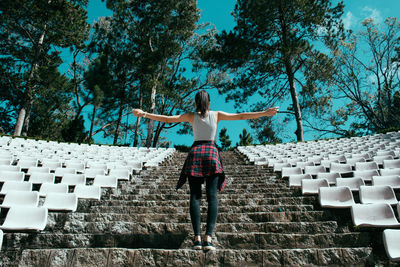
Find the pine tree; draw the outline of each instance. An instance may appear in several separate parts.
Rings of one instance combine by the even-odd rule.
[[[224,151],[228,150],[230,146],[232,141],[229,139],[229,135],[225,132],[227,132],[227,128],[225,127],[223,128],[222,128],[219,134],[219,138],[221,145],[221,150]]]

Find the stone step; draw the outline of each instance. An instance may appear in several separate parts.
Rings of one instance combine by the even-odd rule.
[[[172,214],[183,213],[189,213],[189,209],[188,205],[181,207],[157,206],[150,207],[136,206],[126,205],[128,206],[93,206],[89,209],[86,210],[86,212],[111,213],[125,213],[129,214],[146,213],[168,213]],[[314,210],[313,205],[279,205],[257,206],[252,206],[248,206],[232,207],[220,206],[218,209],[219,213],[225,213],[229,212],[234,213],[243,213],[266,212],[291,211],[310,211]],[[206,214],[207,210],[207,204],[205,203],[201,208],[201,212]],[[78,212],[84,212],[83,210],[79,209]]]
[[[219,198],[219,206],[235,206],[258,205],[314,205],[317,201],[316,197],[308,196],[303,197],[291,197],[271,198]],[[103,205],[108,206],[156,206],[160,205],[171,206],[187,206],[190,197],[187,196],[181,200],[167,200],[161,199],[149,200],[138,200],[136,195],[110,195],[111,200],[102,200]],[[204,195],[204,201],[206,200]]]
[[[91,222],[105,222],[122,221],[146,223],[160,222],[171,223],[190,223],[190,216],[186,213],[170,215],[172,214],[150,214],[146,213],[142,214],[110,213],[76,213],[49,213],[48,218],[48,222],[49,224],[65,220],[74,221],[72,220]],[[327,221],[332,219],[331,213],[323,211],[308,211],[304,212],[300,211],[288,211],[284,212],[262,212],[235,214],[230,212],[226,213],[222,212],[218,214],[218,223],[245,223],[274,222],[308,222]],[[206,214],[202,214],[202,221],[206,222]]]
[[[161,233],[163,234],[151,233],[147,234],[141,233],[132,233],[116,234],[104,232],[102,233],[84,233],[72,234],[64,233],[60,234],[54,233],[40,233],[33,235],[24,233],[6,234],[4,237],[4,250],[13,249],[17,249],[23,246],[28,249],[70,248],[116,247],[133,248],[156,248],[169,249],[190,248],[192,244],[187,233],[180,232],[176,233]],[[262,249],[318,248],[345,247],[365,247],[369,245],[371,241],[370,235],[366,232],[352,233],[333,233],[311,234],[297,233],[299,234],[267,233],[259,233],[255,232],[241,233],[232,233],[216,232],[212,241],[217,249],[249,249],[253,250]]]
[[[117,221],[115,222],[93,222],[59,221],[54,224],[48,224],[46,227],[46,232],[50,233],[72,233],[76,234],[83,233],[101,233],[124,234],[149,234],[153,233],[160,234],[170,234],[179,232],[191,235],[193,231],[191,223],[144,223]],[[216,223],[215,232],[223,232],[240,233],[244,232],[273,233],[304,233],[308,234],[327,233],[348,233],[350,228],[343,226],[338,226],[337,222],[333,221],[327,221],[323,222],[273,222],[251,223]],[[202,227],[206,230],[204,221]]]
[[[115,248],[88,248],[66,249],[27,249],[22,252],[18,266],[27,266],[36,267],[49,266],[53,267],[68,266],[85,266],[89,267],[106,266],[189,266],[197,267],[210,266],[328,266],[367,266],[373,264],[373,258],[372,249],[367,247],[360,247],[356,248],[296,249],[243,250],[220,249],[206,253],[188,249],[171,250],[157,249],[137,249]]]

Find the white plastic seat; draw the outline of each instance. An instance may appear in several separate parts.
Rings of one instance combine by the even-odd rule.
[[[393,160],[393,156],[389,155],[384,155],[380,156],[375,156],[373,157],[373,161],[377,163],[379,165],[383,165],[383,161],[386,160]]]
[[[94,162],[88,162],[87,165],[88,169],[104,169],[102,170],[107,171],[107,165],[106,163]]]
[[[318,165],[320,166],[305,166],[304,169],[304,173],[306,174],[310,174],[315,176],[319,173],[326,173],[326,168],[322,166]]]
[[[360,187],[365,185],[365,183],[363,179],[359,177],[353,177],[349,178],[337,178],[336,181],[336,186],[338,187],[345,186],[349,187],[351,191],[359,191]]]
[[[371,227],[396,228],[400,227],[400,224],[395,217],[395,215],[391,205],[384,203],[376,203],[374,204],[356,204],[351,207],[351,213],[352,217],[353,225],[359,227]]]
[[[328,154],[328,159],[331,160],[336,160],[340,163],[342,163],[346,162],[346,159],[344,155],[342,155],[330,154],[329,156]]]
[[[28,168],[27,174],[30,175],[33,173],[50,173],[50,168],[48,167],[32,167]]]
[[[400,230],[390,229],[385,229],[383,232],[383,241],[385,249],[387,255],[391,261],[400,261]]]
[[[22,206],[37,207],[39,202],[39,193],[36,191],[23,191],[9,190],[5,196],[3,202],[0,206],[0,207],[4,208],[8,208],[16,206]]]
[[[289,186],[292,187],[301,187],[301,181],[304,179],[312,179],[312,175],[310,174],[297,174],[295,175],[290,175],[289,178]]]
[[[56,177],[61,177],[65,174],[76,174],[76,169],[72,168],[56,168],[55,173],[54,173]]]
[[[21,172],[21,168],[20,166],[8,165],[1,165],[0,168],[0,172],[5,171],[20,172]]]
[[[9,158],[0,158],[0,165],[5,165],[7,166],[12,164],[13,160]]]
[[[44,230],[47,223],[48,211],[45,207],[29,207],[19,206],[10,208],[8,212],[4,222],[0,229],[5,230],[21,231],[22,230],[33,230],[40,231]]]
[[[31,167],[36,167],[38,165],[38,161],[37,159],[35,160],[31,160],[25,159],[27,160],[22,159],[18,161],[17,166],[20,166],[22,170],[23,169],[29,169]]]
[[[116,188],[118,183],[117,177],[113,176],[100,175],[96,175],[95,179],[94,177],[93,185],[99,186],[102,187],[107,187]]]
[[[351,191],[349,187],[320,187],[319,190],[319,202],[322,208],[349,208],[353,205],[355,204],[353,196]]]
[[[29,178],[29,181],[34,184],[50,183],[54,183],[55,179],[55,177],[54,173],[32,173]]]
[[[302,169],[299,167],[282,167],[282,175],[281,173],[282,178],[285,177],[289,177],[291,175],[297,175],[302,174]]]
[[[257,157],[259,158],[254,158],[254,164],[257,165],[268,165],[268,158],[264,157]]]
[[[136,173],[141,171],[143,167],[143,162],[139,161],[128,161],[126,165],[132,168],[132,170],[136,172]]]
[[[321,187],[329,187],[329,184],[327,180],[325,179],[303,179],[302,181],[301,179],[302,194],[305,195],[313,195],[318,194],[320,186]]]
[[[73,185],[84,184],[86,183],[86,179],[84,174],[76,174],[66,173],[62,176],[61,183],[69,185]]]
[[[373,170],[357,171],[357,170],[353,172],[353,176],[355,177],[359,177],[363,179],[365,181],[372,181],[372,177],[375,176],[379,176],[379,174],[378,170]]]
[[[95,199],[100,200],[101,196],[101,188],[100,186],[90,185],[91,186],[83,185],[76,185],[74,192],[78,198],[91,199]]]
[[[353,153],[352,156],[352,158],[359,157],[363,157],[366,161],[371,159],[371,155],[368,153]]]
[[[315,166],[315,163],[313,162],[296,162],[296,167],[300,167],[303,171],[305,167],[308,166]]]
[[[130,180],[130,173],[128,169],[111,169],[109,175],[112,176],[116,176],[118,180]]]
[[[377,151],[376,154],[378,156],[390,156],[395,157],[396,155],[394,151],[388,150],[384,150],[386,151]]]
[[[388,176],[373,176],[372,179],[372,184],[375,185],[385,185],[390,186],[394,189],[400,189],[400,176],[398,175],[390,175]]]
[[[291,164],[286,162],[287,163],[273,163],[273,170],[274,172],[281,171],[283,167],[291,167]]]
[[[328,183],[331,184],[336,184],[336,180],[337,178],[341,178],[341,174],[336,172],[332,172],[328,173],[318,173],[316,176],[317,179],[324,179],[328,180]]]
[[[65,167],[68,168],[74,169],[79,173],[83,173],[85,170],[85,164],[80,162],[67,162],[69,161],[65,162]]]
[[[39,190],[39,195],[40,197],[44,197],[48,194],[46,193],[67,193],[68,191],[68,186],[67,184],[57,183],[59,184],[49,183],[42,183],[42,184]]]
[[[322,160],[321,161],[320,165],[325,167],[326,168],[330,168],[331,163],[339,163],[339,161],[337,160],[324,160],[326,159]]]
[[[0,230],[0,249],[1,251],[3,240],[3,236],[4,234],[2,230]]]
[[[381,176],[398,175],[400,175],[400,168],[390,168],[388,169],[380,169],[379,172]]]
[[[86,178],[95,178],[96,175],[105,175],[105,170],[103,169],[96,169],[88,168],[90,169],[85,169],[84,174]]]
[[[46,196],[43,206],[49,210],[60,211],[72,211],[72,212],[76,211],[78,203],[78,199],[75,193],[60,193],[48,192]]]
[[[355,157],[353,158],[346,158],[346,164],[349,164],[350,166],[355,167],[355,163],[360,162],[366,162],[365,158],[363,157]]]
[[[399,168],[400,170],[400,159],[397,159],[393,160],[383,160],[383,167],[384,169],[388,169]]]
[[[54,161],[46,160],[47,161],[42,161],[42,167],[48,167],[51,171],[55,171],[57,168],[61,168],[62,167],[62,163],[58,161]]]
[[[11,190],[20,191],[31,191],[32,189],[32,183],[28,182],[12,181],[5,181],[1,189],[0,194],[7,194],[7,192]]]
[[[360,186],[360,191],[359,195],[360,197],[360,202],[363,204],[384,203],[392,205],[397,205],[398,201],[393,190],[394,189],[389,186]]]
[[[26,174],[22,172],[6,171],[0,171],[0,182],[11,181],[20,181],[20,182],[24,181],[25,175]]]
[[[379,168],[377,163],[372,161],[373,162],[356,162],[355,165],[355,170],[357,171],[374,170],[380,169]]]
[[[329,170],[330,168],[330,172],[337,173],[352,173],[352,166],[350,164],[340,163],[336,163],[332,162],[330,165]]]

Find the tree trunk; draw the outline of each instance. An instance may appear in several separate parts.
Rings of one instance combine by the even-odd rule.
[[[26,113],[26,111],[24,107],[21,107],[17,121],[14,131],[14,135],[16,136],[20,136],[22,131],[22,128],[23,126]]]
[[[123,109],[124,109],[123,107],[123,103],[120,104],[120,108],[119,110],[117,123],[115,131],[114,136],[113,144],[116,145],[117,145],[119,134],[119,129],[121,124]]]
[[[302,114],[301,109],[298,98],[298,95],[295,87],[294,76],[291,72],[289,67],[288,76],[289,84],[290,88],[290,92],[292,100],[293,107],[295,114],[296,123],[297,127],[295,133],[297,137],[297,141],[304,141],[304,135],[302,118]]]
[[[133,147],[137,147],[138,145],[138,141],[140,125],[141,117],[138,117],[136,123],[135,127],[134,140]],[[140,89],[139,107],[139,109],[142,109],[143,107],[143,91],[144,90]]]
[[[154,121],[153,120],[149,120],[147,130],[146,147],[151,147],[153,138],[154,125]],[[151,104],[150,113],[155,113],[155,106],[156,88],[156,82],[154,82],[151,93],[151,100],[150,98]]]
[[[160,136],[162,130],[165,124],[166,123],[161,123],[160,121],[157,125],[157,126],[154,136],[153,143],[152,147],[156,147]]]
[[[92,135],[94,123],[96,110],[96,105],[93,105],[93,112],[91,120],[90,130],[89,132],[88,139],[89,141]]]
[[[24,121],[22,131],[22,136],[27,136],[27,135],[29,128],[29,124],[31,115],[31,111],[33,106],[33,97],[31,96],[29,96],[29,100]]]

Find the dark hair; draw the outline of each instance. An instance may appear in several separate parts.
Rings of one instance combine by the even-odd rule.
[[[210,97],[208,93],[204,90],[202,90],[198,92],[195,97],[196,108],[196,112],[200,112],[201,116],[204,117],[208,109],[208,108],[210,101]]]

